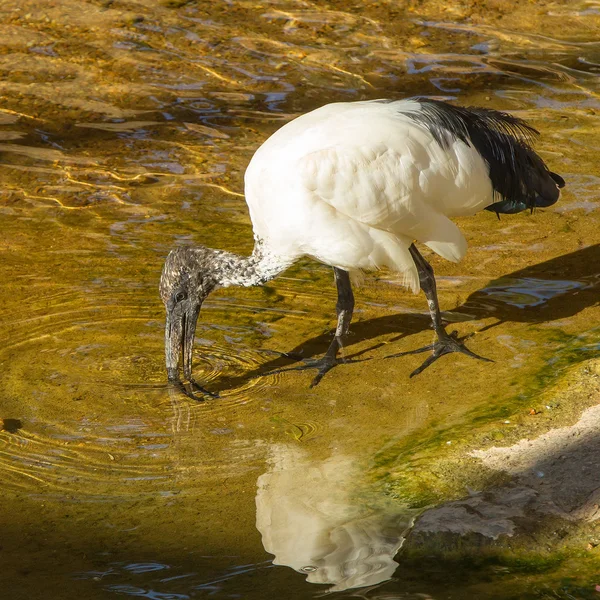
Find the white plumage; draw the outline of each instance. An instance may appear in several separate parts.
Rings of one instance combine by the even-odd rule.
[[[408,249],[415,239],[446,259],[456,262],[464,256],[467,246],[465,238],[449,217],[471,215],[493,203],[493,192],[486,164],[476,149],[460,140],[454,140],[445,150],[438,144],[430,131],[407,116],[422,109],[418,101],[404,100],[393,102],[374,101],[330,104],[295,119],[274,133],[255,153],[245,174],[245,194],[255,233],[275,255],[293,260],[303,255],[309,255],[326,264],[348,270],[387,267],[403,274],[406,285],[416,292],[420,289],[418,273]]]
[[[398,101],[373,101],[330,104],[295,119],[273,134],[255,153],[245,174],[245,192],[255,235],[255,249],[249,258],[203,247],[174,249],[168,256],[162,272],[160,290],[167,312],[165,343],[168,378],[178,380],[179,355],[183,353],[185,378],[190,379],[195,326],[203,300],[216,288],[233,285],[260,285],[273,278],[305,254],[333,267],[338,293],[336,334],[323,358],[305,361],[304,368],[317,367],[316,385],[327,371],[344,360],[337,356],[349,327],[354,305],[349,273],[360,270],[387,267],[402,274],[407,287],[425,292],[437,340],[427,347],[403,353],[433,352],[411,375],[418,374],[440,356],[454,351],[482,359],[466,348],[455,332],[448,334],[443,326],[432,269],[413,242],[421,242],[446,259],[459,262],[467,250],[467,241],[450,218],[474,214],[483,209],[509,214],[554,204],[565,181],[547,168],[529,144],[537,132],[523,121],[506,113],[476,108],[466,109],[435,100],[418,99]]]

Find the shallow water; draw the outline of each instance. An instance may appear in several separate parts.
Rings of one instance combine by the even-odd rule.
[[[599,299],[600,5],[597,1],[570,2],[378,3],[245,2],[5,0],[0,4],[0,210],[1,298],[0,469],[2,480],[2,587],[8,598],[311,598],[332,590],[346,598],[592,598],[600,569],[595,516],[572,520],[498,491],[514,484],[467,454],[475,448],[508,443],[572,421],[598,398]],[[162,261],[173,245],[198,243],[239,252],[252,250],[251,228],[242,195],[244,167],[262,140],[292,117],[330,101],[427,95],[511,111],[540,130],[539,152],[568,182],[560,203],[549,209],[496,219],[490,212],[459,220],[471,249],[458,266],[431,256],[446,317],[476,352],[494,359],[493,365],[451,354],[410,380],[422,356],[385,357],[431,343],[425,298],[408,294],[390,272],[371,273],[358,291],[349,356],[362,361],[337,367],[313,390],[310,371],[268,372],[295,366],[272,351],[303,350],[306,357],[325,351],[334,322],[335,293],[330,269],[306,259],[263,289],[227,289],[210,296],[198,324],[194,372],[221,398],[195,403],[164,381],[163,311],[157,289]],[[479,491],[492,497],[475,526],[459,510],[434,528],[436,510]],[[582,503],[600,502],[595,474],[572,474],[588,484]]]

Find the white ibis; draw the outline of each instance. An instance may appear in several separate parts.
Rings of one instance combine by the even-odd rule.
[[[253,226],[255,245],[250,257],[204,247],[173,249],[167,257],[161,276],[160,293],[167,310],[165,340],[167,374],[171,381],[179,381],[179,354],[183,355],[183,376],[192,383],[192,352],[195,329],[202,303],[213,290],[234,285],[251,286],[264,284],[306,255],[333,267],[338,291],[337,329],[325,356],[303,365],[319,370],[311,385],[316,385],[327,371],[345,360],[337,356],[349,329],[354,303],[349,275],[354,271],[386,267],[402,275],[404,284],[415,293],[424,290],[437,339],[432,345],[408,353],[433,351],[423,364],[410,375],[416,375],[445,353],[459,352],[487,361],[466,348],[455,332],[447,333],[441,319],[433,271],[413,242],[423,243],[443,258],[456,262],[462,259],[468,247],[465,238],[450,218],[472,214],[484,209],[506,214],[555,204],[565,180],[550,171],[530,145],[538,132],[519,118],[495,110],[457,107],[441,101],[417,98],[397,101],[379,100],[329,104],[290,121],[266,140],[253,156],[245,174],[245,196]]]

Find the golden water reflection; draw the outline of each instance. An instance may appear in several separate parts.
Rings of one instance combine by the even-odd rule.
[[[188,598],[209,594],[264,598],[262,587],[272,585],[279,595],[304,598],[323,592],[289,568],[274,567],[256,529],[256,481],[296,504],[305,490],[302,477],[327,467],[352,490],[369,490],[370,497],[346,495],[324,475],[315,491],[363,514],[376,495],[386,508],[367,520],[369,532],[387,528],[388,515],[464,497],[466,486],[497,481],[465,458],[470,444],[509,443],[577,417],[597,397],[593,377],[582,370],[576,383],[560,384],[579,365],[598,357],[599,200],[600,8],[596,0],[521,3],[503,2],[301,2],[295,0],[190,2],[175,0],[4,0],[0,5],[0,366],[0,472],[3,484],[3,572],[10,573],[15,597],[107,598],[118,595]],[[471,248],[459,266],[432,257],[445,316],[461,334],[475,333],[471,349],[497,361],[491,366],[450,355],[413,381],[408,378],[419,357],[388,360],[386,356],[428,344],[431,335],[424,299],[407,294],[389,272],[371,273],[357,293],[357,311],[347,355],[363,360],[336,368],[312,391],[309,372],[266,373],[291,365],[276,353],[302,349],[306,357],[325,351],[334,321],[335,292],[329,268],[305,260],[263,289],[221,291],[210,298],[198,327],[194,370],[221,398],[195,404],[165,382],[162,343],[164,314],[156,289],[163,259],[173,245],[195,243],[246,253],[253,244],[243,193],[243,172],[254,150],[282,123],[328,101],[428,95],[514,112],[540,130],[539,152],[568,182],[560,202],[548,210],[501,219],[487,213],[460,221]],[[370,595],[445,598],[452,591],[462,597],[521,598],[543,583],[558,591],[562,568],[555,562],[540,576],[458,568],[442,544],[442,567],[411,558],[409,543],[394,557],[404,526],[389,538],[382,571],[398,562],[396,579]],[[315,552],[326,564],[329,584],[348,587],[361,576],[343,578],[323,553]],[[283,563],[302,566],[284,543],[271,540],[267,548]],[[295,459],[292,480],[274,467],[279,447]],[[297,541],[300,548],[329,531],[350,531],[335,513],[316,537]],[[573,584],[583,598],[589,585],[582,567]],[[544,539],[535,549],[550,548],[548,561],[558,560],[556,547]],[[562,400],[541,400],[557,384]]]

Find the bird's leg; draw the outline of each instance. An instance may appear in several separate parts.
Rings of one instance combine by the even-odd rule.
[[[348,333],[354,307],[354,296],[352,290],[348,271],[334,267],[334,273],[338,295],[336,310],[338,320],[335,335],[324,356],[320,359],[316,359],[311,366],[318,368],[318,372],[312,382],[310,387],[316,386],[320,381],[324,375],[336,365],[346,361],[337,358],[338,351],[343,348],[343,342],[345,337]]]
[[[409,250],[417,268],[421,287],[426,296],[434,330],[438,339],[432,344],[416,350],[398,353],[387,358],[432,351],[431,355],[424,361],[422,365],[412,372],[410,377],[417,375],[423,371],[440,357],[447,353],[460,352],[477,359],[493,362],[489,359],[478,355],[471,351],[463,344],[464,338],[458,338],[458,331],[447,332],[442,322],[433,268],[420,253],[414,244],[410,245]]]
[[[337,325],[335,335],[326,352],[321,358],[315,359],[303,359],[304,364],[298,367],[294,367],[270,372],[271,374],[281,372],[288,370],[302,370],[312,368],[316,368],[318,372],[311,383],[310,388],[316,386],[327,372],[340,363],[353,362],[347,359],[338,358],[338,352],[343,346],[344,339],[348,332],[353,312],[354,304],[354,297],[351,286],[349,274],[347,271],[334,267],[334,272],[338,295],[336,307],[337,317]]]
[[[311,359],[305,360],[302,368],[316,368],[318,372],[311,383],[310,387],[316,387],[326,373],[338,364],[345,362],[347,360],[338,358],[337,353],[343,346],[343,340],[348,333],[354,306],[354,297],[351,286],[349,274],[347,271],[334,267],[334,273],[338,295],[336,310],[338,320],[334,337],[325,354],[320,359]]]

